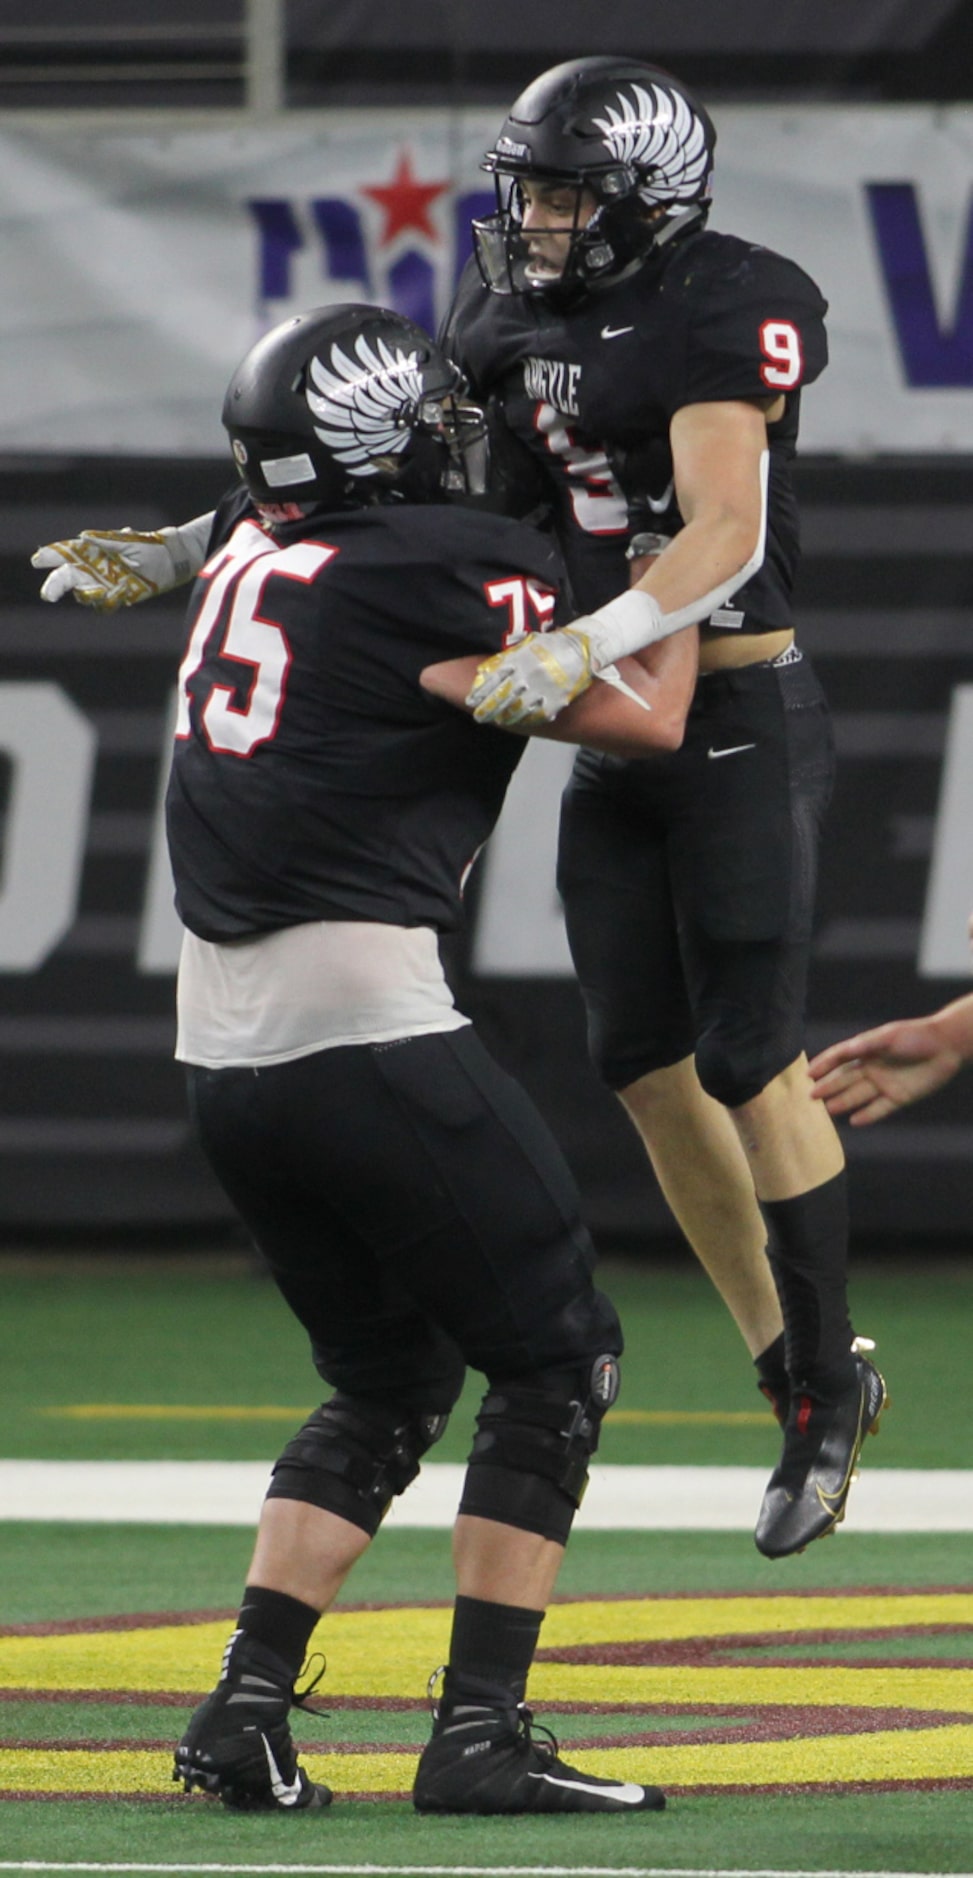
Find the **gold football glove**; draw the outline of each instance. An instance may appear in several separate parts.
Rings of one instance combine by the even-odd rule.
[[[40,547],[31,558],[32,567],[50,570],[40,590],[42,600],[54,603],[70,592],[78,603],[109,612],[138,603],[192,579],[203,563],[213,516],[207,515],[183,526],[148,532],[85,529],[80,535]]]
[[[564,627],[548,633],[532,633],[513,646],[481,662],[466,701],[477,721],[510,730],[529,730],[551,721],[592,683],[591,650],[587,635],[573,627]]]

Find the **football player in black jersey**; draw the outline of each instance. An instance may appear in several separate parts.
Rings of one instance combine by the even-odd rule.
[[[275,328],[243,359],[227,390],[223,416],[242,481],[218,508],[191,600],[167,806],[168,838],[184,939],[178,977],[178,1056],[187,1066],[190,1104],[203,1149],[310,1339],[315,1366],[333,1392],[286,1446],[272,1473],[239,1617],[217,1686],[195,1712],[176,1750],[174,1778],[239,1808],[306,1810],[332,1798],[299,1764],[287,1718],[311,1633],[446,1423],[469,1363],[487,1378],[454,1534],[457,1591],[448,1666],[412,1795],[422,1813],[631,1812],[665,1805],[658,1788],[580,1773],[531,1735],[524,1689],[546,1606],[617,1379],[622,1338],[614,1307],[592,1284],[594,1255],[570,1174],[529,1099],[489,1058],[447,989],[436,939],[460,921],[462,881],[493,825],[525,740],[475,723],[435,694],[436,666],[463,656],[467,670],[527,629],[554,625],[559,572],[556,550],[537,532],[504,516],[450,505],[483,489],[483,414],[457,403],[459,373],[411,321],[371,307],[321,308]],[[673,745],[681,735],[694,675],[690,646],[683,683],[666,689],[634,660],[567,710],[554,734],[637,751]]]
[[[564,801],[558,870],[571,947],[587,1009],[592,1058],[639,1128],[675,1217],[737,1317],[784,1430],[783,1452],[760,1509],[755,1541],[770,1556],[795,1552],[839,1523],[864,1435],[878,1424],[886,1387],[848,1321],[846,1172],[838,1136],[821,1104],[813,1102],[802,1041],[818,832],[831,789],[833,750],[827,707],[808,660],[795,645],[791,595],[799,549],[792,475],[801,391],[826,365],[825,302],[812,280],[788,258],[707,227],[716,133],[705,111],[669,73],[626,59],[599,57],[565,63],[540,76],[515,103],[484,166],[496,176],[498,212],[474,224],[475,251],[442,337],[477,396],[501,401],[507,423],[545,471],[579,620],[553,635],[533,638],[481,666],[467,702],[481,722],[521,727],[551,719],[605,661],[654,641],[661,670],[676,644],[660,637],[687,619],[700,622],[698,683],[682,747],[645,763],[583,751]]]
[[[682,750],[633,766],[611,751],[580,757],[564,811],[559,871],[571,945],[587,1006],[593,1059],[638,1126],[676,1218],[737,1319],[785,1432],[784,1451],[760,1510],[756,1543],[771,1556],[796,1551],[840,1521],[864,1433],[878,1425],[885,1385],[852,1336],[846,1301],[847,1203],[843,1153],[822,1106],[812,1102],[803,1051],[803,1011],[819,826],[831,787],[832,747],[826,707],[808,662],[794,645],[790,597],[798,552],[791,476],[801,389],[825,365],[824,300],[796,265],[755,245],[705,230],[716,136],[707,115],[671,75],[625,59],[583,59],[544,73],[514,107],[486,164],[497,176],[499,212],[475,226],[479,262],[465,276],[444,339],[476,389],[498,403],[545,478],[580,620],[484,665],[470,698],[481,722],[536,729],[630,648],[646,646],[664,695],[682,674],[684,622],[702,620],[699,682]],[[172,587],[200,565],[212,517],[151,535],[96,530],[37,551],[45,596],[112,608]],[[441,669],[440,695],[461,701],[466,689]],[[769,1227],[774,1277],[764,1254]]]

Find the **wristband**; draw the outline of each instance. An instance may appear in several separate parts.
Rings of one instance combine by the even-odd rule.
[[[592,668],[596,671],[616,662],[619,658],[653,643],[674,630],[665,620],[658,602],[653,596],[637,589],[630,589],[583,620],[573,622],[575,629],[584,633],[590,643]]]
[[[175,585],[183,584],[198,573],[206,558],[206,551],[215,513],[210,512],[183,525],[163,528],[160,533],[172,558]]]

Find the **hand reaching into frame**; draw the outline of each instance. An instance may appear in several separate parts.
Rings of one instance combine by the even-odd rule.
[[[954,1076],[966,1059],[958,1047],[944,1035],[940,1012],[933,1017],[893,1021],[828,1047],[813,1058],[808,1068],[815,1085],[813,1095],[823,1101],[832,1116],[849,1116],[852,1126],[868,1126],[939,1089]]]
[[[31,566],[48,572],[39,592],[41,599],[55,603],[68,593],[79,603],[99,611],[112,611],[141,602],[191,580],[203,564],[213,518],[209,513],[179,527],[168,527],[155,531],[89,529],[76,536],[42,546],[31,556]]]

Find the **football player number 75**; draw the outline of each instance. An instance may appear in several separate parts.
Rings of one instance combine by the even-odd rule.
[[[196,709],[200,728],[214,751],[247,758],[259,744],[272,740],[278,727],[292,654],[283,626],[262,612],[263,593],[271,575],[309,583],[340,550],[318,542],[298,542],[281,549],[249,522],[237,527],[228,544],[208,561],[200,576],[209,586],[195,622],[179,674],[176,738],[187,738],[191,733],[191,710]],[[217,657],[247,668],[232,685],[214,682],[203,700],[190,697],[189,684],[207,657],[210,639],[224,617],[226,622]]]

